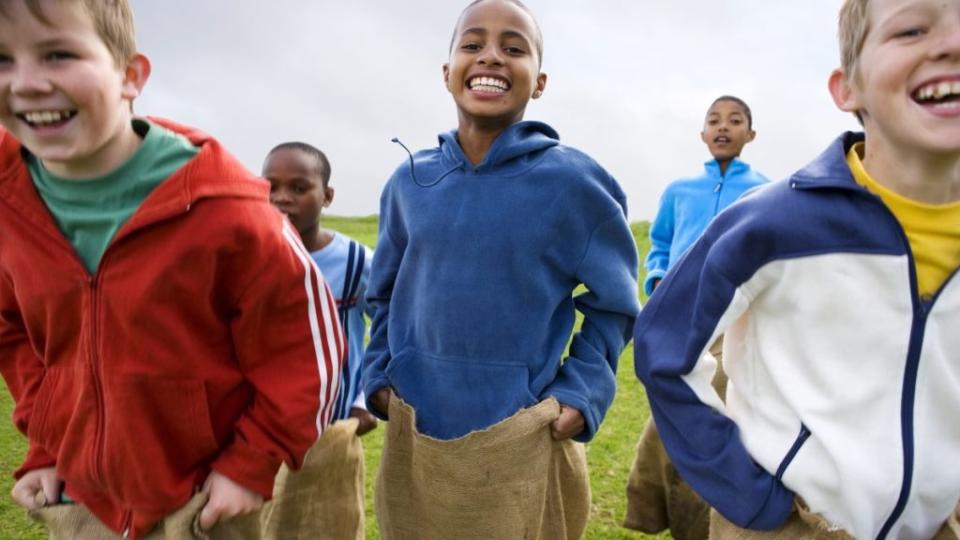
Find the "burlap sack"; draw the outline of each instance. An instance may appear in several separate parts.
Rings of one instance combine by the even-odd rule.
[[[358,420],[351,418],[330,425],[307,455],[301,470],[294,472],[283,465],[276,478],[272,502],[261,511],[261,525],[264,540],[324,539],[329,540],[364,540],[363,451],[360,438],[356,435]]]
[[[381,465],[376,484],[375,507],[383,540],[498,539],[558,540],[580,538],[585,529],[591,505],[584,446],[571,440],[558,442],[552,439],[549,424],[559,416],[559,404],[551,398],[485,430],[471,433],[455,440],[438,440],[417,433],[413,408],[395,397],[391,400]]]
[[[249,514],[218,523],[208,531],[202,531],[199,526],[199,515],[209,496],[202,492],[197,494],[182,508],[166,518],[153,530],[144,537],[145,540],[181,540],[186,539],[209,540],[256,540],[260,538],[258,513]],[[29,512],[30,516],[44,525],[47,529],[51,540],[118,540],[122,538],[107,527],[80,504],[63,504],[43,507]]]
[[[668,457],[652,417],[647,422],[638,444],[636,457],[631,469],[626,487],[627,507],[623,527],[647,533],[657,533],[669,528],[674,540],[705,540],[708,536],[710,507],[680,476]],[[723,340],[722,335],[709,349],[718,362],[717,371],[712,382],[719,395],[724,397],[727,379],[721,365]]]
[[[959,503],[954,512],[948,520],[938,532],[935,536],[933,540],[960,540],[960,505]]]

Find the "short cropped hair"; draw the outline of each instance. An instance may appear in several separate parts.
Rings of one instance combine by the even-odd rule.
[[[714,100],[711,104],[710,109],[719,102],[727,101],[735,103],[739,105],[743,109],[748,121],[748,128],[752,130],[752,124],[753,120],[752,116],[752,112],[749,106],[742,99],[732,95],[722,95]]]
[[[295,150],[300,151],[316,159],[318,166],[318,172],[322,179],[323,185],[326,189],[328,186],[331,175],[331,167],[329,161],[324,153],[319,149],[307,143],[298,141],[292,141],[279,144],[269,151],[268,156],[280,150]]]
[[[542,66],[543,56],[543,37],[541,29],[537,20],[532,11],[520,0],[504,0],[517,6],[528,14],[533,22],[536,35],[534,36],[536,49],[538,57],[538,66]],[[451,52],[455,43],[460,20],[465,12],[472,7],[487,0],[474,0],[464,8],[459,16],[451,38],[449,49]]]
[[[868,0],[845,0],[840,10],[838,20],[838,39],[840,50],[841,67],[848,78],[852,77],[855,73],[859,57],[869,30],[869,19],[867,11]]]
[[[56,0],[61,3],[70,1],[78,2],[90,16],[96,30],[118,67],[126,66],[130,59],[137,53],[133,15],[129,0]],[[50,20],[43,12],[40,0],[22,0],[30,12],[36,19],[45,24],[50,25]],[[0,3],[0,15],[9,18],[9,14],[6,10],[7,1],[3,0]]]

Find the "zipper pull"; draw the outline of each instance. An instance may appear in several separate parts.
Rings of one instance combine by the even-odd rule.
[[[719,193],[721,189],[723,183],[719,182],[715,185],[714,192],[715,193]]]

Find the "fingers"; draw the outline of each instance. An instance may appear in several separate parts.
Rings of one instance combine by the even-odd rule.
[[[585,427],[585,422],[581,413],[576,408],[561,405],[560,415],[551,425],[551,433],[553,438],[558,441],[572,438],[581,433]]]
[[[60,502],[61,482],[55,475],[51,474],[49,475],[41,475],[40,481],[46,504],[56,504]]]
[[[358,419],[357,435],[360,436],[364,435],[377,427],[377,419],[370,412],[358,407],[351,408],[350,416]]]
[[[386,418],[388,416],[389,408],[390,394],[391,392],[389,387],[385,387],[376,391],[376,392],[371,400],[371,405],[373,405],[382,416]]]
[[[214,526],[219,520],[223,510],[218,505],[214,505],[212,500],[207,502],[200,514],[199,525],[202,530],[208,530]]]
[[[48,503],[56,503],[59,499],[59,481],[54,467],[31,470],[18,480],[11,491],[12,498],[21,506],[29,510],[33,510],[41,507]]]

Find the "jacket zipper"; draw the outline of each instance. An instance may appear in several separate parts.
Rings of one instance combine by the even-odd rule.
[[[801,423],[801,428],[795,441],[783,459],[775,474],[776,479],[780,481],[791,463],[795,459],[796,455],[802,447],[811,434],[807,426]]]
[[[715,200],[715,205],[713,211],[712,217],[716,217],[719,211],[721,195],[725,177],[724,173],[720,173],[720,179],[715,186],[713,191],[716,195]]]

